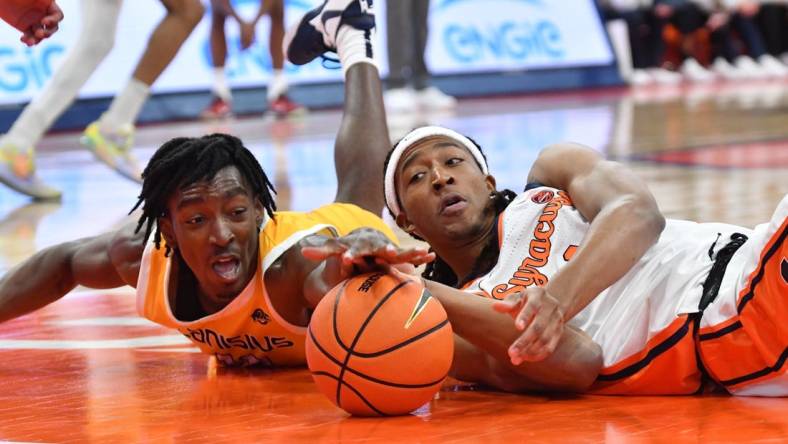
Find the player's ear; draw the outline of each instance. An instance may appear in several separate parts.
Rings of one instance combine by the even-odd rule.
[[[259,230],[264,220],[265,210],[262,203],[259,199],[255,199],[254,208],[255,223]]]
[[[489,192],[492,193],[496,191],[497,191],[496,186],[496,182],[495,178],[491,175],[487,175],[485,178],[485,182]]]
[[[401,229],[410,234],[415,234],[420,236],[416,230],[415,225],[409,220],[403,211],[396,216],[395,220],[397,224]]]
[[[165,240],[167,246],[173,250],[177,249],[177,242],[175,237],[174,232],[170,218],[166,216],[162,216],[157,219],[157,221],[162,238]]]

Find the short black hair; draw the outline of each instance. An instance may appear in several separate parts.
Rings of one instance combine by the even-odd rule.
[[[165,143],[155,152],[142,174],[143,182],[139,199],[129,214],[141,206],[142,210],[135,232],[139,232],[144,225],[145,229],[144,239],[146,243],[153,231],[155,247],[160,248],[161,235],[158,223],[158,218],[166,215],[168,201],[176,191],[194,183],[211,179],[223,168],[233,166],[237,168],[246,182],[251,188],[253,198],[259,201],[269,216],[273,219],[276,208],[273,196],[275,190],[259,163],[251,152],[245,147],[240,139],[230,135],[217,133],[195,138],[180,137],[172,139]],[[170,250],[168,245],[165,253],[169,254]]]

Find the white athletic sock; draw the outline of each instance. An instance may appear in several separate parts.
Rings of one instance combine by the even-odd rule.
[[[282,95],[287,93],[289,86],[287,80],[282,69],[276,69],[273,71],[273,75],[268,85],[267,92],[267,100],[270,102],[274,101]]]
[[[224,67],[214,67],[213,72],[214,83],[213,86],[213,94],[227,102],[232,102],[232,93],[227,83]]]
[[[337,36],[335,41],[344,76],[350,67],[357,63],[368,63],[377,67],[373,53],[374,30],[366,31],[356,29],[349,26],[341,26],[337,33]]]
[[[24,149],[35,146],[52,124],[72,103],[76,95],[113,47],[117,22],[122,0],[82,0],[81,5],[82,22],[80,34],[77,41],[67,54],[62,63],[40,94],[29,103],[8,132],[2,139],[1,144],[12,144]]]
[[[111,104],[109,110],[102,115],[100,122],[102,129],[109,131],[116,131],[121,128],[134,124],[142,107],[147,99],[149,94],[150,86],[139,80],[132,77],[120,94],[116,95]]]

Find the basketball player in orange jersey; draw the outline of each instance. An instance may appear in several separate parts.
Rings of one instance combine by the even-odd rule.
[[[690,394],[700,391],[710,381],[736,395],[788,396],[788,322],[788,196],[781,200],[770,222],[751,229],[719,223],[699,223],[664,219],[645,184],[620,164],[604,160],[598,153],[584,146],[566,143],[545,148],[532,167],[524,193],[497,190],[480,147],[469,138],[443,127],[423,127],[409,133],[391,150],[385,166],[385,203],[402,229],[429,243],[438,257],[425,272],[424,277],[496,301],[494,308],[513,317],[520,334],[507,350],[513,365],[555,359],[567,330],[579,328],[601,346],[604,362],[591,392],[603,394]],[[454,326],[455,308],[440,297],[447,287],[428,281],[428,286],[444,305]]]
[[[229,117],[232,113],[232,93],[228,85],[224,67],[227,55],[227,42],[225,34],[225,22],[228,16],[234,18],[239,24],[242,50],[248,49],[254,43],[256,23],[266,14],[270,16],[269,49],[273,69],[271,79],[267,87],[267,98],[270,110],[278,117],[286,117],[292,113],[303,112],[304,108],[288,98],[288,83],[284,73],[284,58],[282,46],[284,34],[284,0],[261,0],[258,12],[252,20],[244,20],[234,9],[230,0],[211,0],[211,23],[210,42],[214,81],[212,89],[213,98],[210,104],[201,114],[203,118],[211,119]]]
[[[59,28],[59,23],[65,16],[55,0],[6,0],[0,6],[0,18],[20,30],[23,34],[20,40],[28,46],[34,46],[55,33]]]
[[[140,202],[143,214],[138,224],[118,231],[47,248],[14,268],[0,279],[0,322],[19,316],[59,299],[77,285],[101,289],[128,285],[136,287],[138,313],[157,323],[177,330],[226,365],[251,365],[288,366],[305,364],[304,337],[312,308],[355,265],[363,269],[368,262],[420,264],[433,258],[425,249],[400,250],[392,245],[395,237],[378,216],[384,206],[381,169],[389,144],[379,75],[371,55],[375,16],[366,0],[330,0],[307,14],[286,38],[288,58],[297,63],[305,63],[330,49],[337,51],[346,80],[344,115],[334,147],[338,186],[335,202],[306,213],[275,212],[271,186],[256,160],[237,138],[224,135],[172,139],[156,152],[145,170]],[[592,382],[600,363],[598,347],[587,336],[568,328],[554,355],[558,366],[550,359],[517,369],[507,362],[506,347],[519,334],[507,317],[493,311],[491,301],[478,298],[471,310],[454,320],[455,329],[466,329],[503,359],[494,361],[478,360],[478,352],[463,355],[466,371],[488,369],[483,380],[500,388],[521,388],[523,368],[547,386],[558,389],[579,389]],[[305,258],[300,250],[341,247],[344,253],[316,263]],[[460,297],[456,302],[466,305],[467,297]]]
[[[29,103],[7,133],[0,137],[0,182],[17,191],[39,200],[58,200],[62,192],[45,184],[35,173],[35,147],[48,128],[71,104],[79,91],[113,47],[122,0],[82,0],[82,29],[79,37],[44,90]],[[203,16],[204,9],[199,0],[160,0],[168,12],[149,37],[147,47],[130,80],[114,98],[108,110],[85,130],[81,141],[83,145],[92,151],[95,157],[131,180],[140,181],[140,169],[131,152],[133,143],[134,123],[149,94],[150,87],[173,59],[183,43]]]

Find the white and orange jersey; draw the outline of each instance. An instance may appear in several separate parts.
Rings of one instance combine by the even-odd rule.
[[[137,288],[137,309],[141,315],[161,325],[176,329],[194,343],[205,353],[215,355],[219,362],[226,365],[249,365],[286,366],[303,365],[305,361],[304,346],[306,327],[289,323],[278,314],[272,304],[264,284],[264,273],[280,256],[304,237],[317,233],[342,236],[359,227],[373,227],[385,233],[395,243],[396,237],[380,218],[352,204],[334,203],[308,213],[294,212],[277,212],[273,220],[267,220],[259,236],[259,255],[257,271],[247,287],[232,301],[220,311],[193,321],[182,321],[176,318],[171,306],[175,296],[169,294],[173,258],[164,256],[164,249],[156,249],[152,242],[146,248],[143,256]]]
[[[694,351],[692,318],[689,314],[698,312],[703,283],[712,265],[715,251],[726,243],[733,232],[748,234],[750,230],[728,224],[704,224],[670,219],[658,242],[648,250],[626,275],[600,294],[568,323],[587,333],[602,347],[604,364],[596,389],[598,393],[691,393],[699,389],[700,375]],[[500,216],[498,231],[500,254],[496,266],[487,274],[468,285],[464,290],[488,297],[499,299],[533,285],[544,286],[572,257],[576,249],[582,244],[590,226],[565,192],[547,187],[538,187],[520,194]]]

